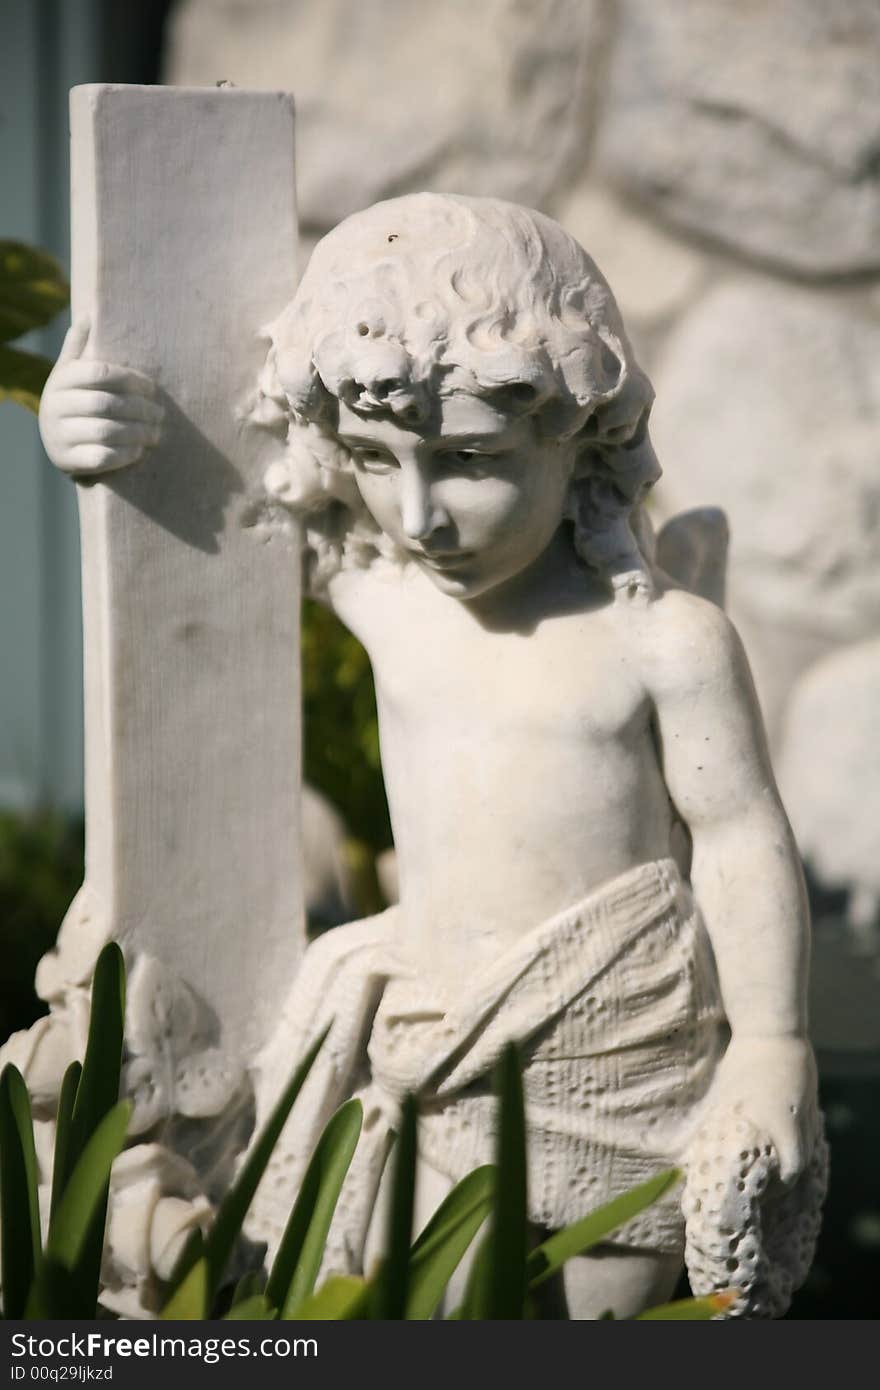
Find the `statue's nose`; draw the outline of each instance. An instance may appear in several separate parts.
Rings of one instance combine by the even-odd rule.
[[[423,467],[415,462],[410,466],[404,465],[401,471],[401,494],[400,501],[402,530],[406,537],[414,541],[424,540],[448,521],[448,517],[438,504],[431,481]]]

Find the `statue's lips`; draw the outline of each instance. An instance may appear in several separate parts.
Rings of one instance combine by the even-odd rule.
[[[445,571],[460,567],[468,563],[473,557],[473,553],[464,551],[444,552],[429,552],[421,550],[411,552],[414,558],[432,568]]]

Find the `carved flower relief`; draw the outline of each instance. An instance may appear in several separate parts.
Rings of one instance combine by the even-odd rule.
[[[118,1157],[112,1171],[100,1302],[111,1311],[126,1317],[152,1316],[158,1305],[159,1281],[167,1278],[191,1228],[208,1225],[213,1209],[202,1187],[218,1187],[246,1146],[252,1115],[251,1086],[245,1071],[213,1044],[216,1020],[191,989],[168,968],[144,954],[129,964],[126,1018],[126,1046],[121,1091],[135,1102],[128,1133],[130,1139],[150,1133],[167,1141],[134,1144]],[[83,890],[67,915],[57,949],[40,964],[40,991],[50,1002],[50,1013],[27,1030],[14,1034],[0,1051],[0,1063],[13,1062],[24,1076],[33,1099],[41,1220],[48,1225],[57,1105],[64,1073],[71,1061],[84,1056],[88,1031],[91,973],[107,932],[95,928],[99,915],[88,912],[89,894]],[[172,1143],[198,1158],[203,1172],[171,1147]]]
[[[246,1084],[246,1071],[210,1042],[213,1019],[189,987],[155,959],[143,955],[130,968],[126,1017],[126,1053],[122,1091],[133,1099],[135,1107],[129,1129],[131,1135],[143,1134],[173,1115],[202,1119],[220,1114]],[[50,1013],[27,1029],[12,1035],[0,1052],[0,1061],[14,1063],[25,1076],[37,1115],[54,1114],[64,1073],[71,1061],[84,1055],[88,1029],[90,990],[68,979],[63,991],[53,992]]]
[[[204,1119],[220,1115],[246,1085],[246,1071],[211,1043],[213,1017],[188,986],[166,967],[150,956],[141,956],[130,970],[126,1021],[128,1058],[124,1066],[123,1091],[135,1102],[129,1132],[134,1135],[144,1134],[162,1121],[178,1115],[188,1119]]]

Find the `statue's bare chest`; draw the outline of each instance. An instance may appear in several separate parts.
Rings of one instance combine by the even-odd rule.
[[[579,616],[557,621],[529,634],[479,632],[479,641],[471,633],[434,628],[423,632],[416,641],[374,643],[372,654],[378,696],[386,722],[405,733],[442,741],[446,738],[486,747],[501,739],[525,737],[584,745],[611,742],[628,735],[634,723],[644,723],[647,702],[637,668],[613,633]]]

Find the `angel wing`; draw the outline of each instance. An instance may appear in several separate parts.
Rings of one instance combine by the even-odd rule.
[[[657,535],[655,556],[657,565],[686,589],[724,608],[729,529],[725,513],[718,507],[701,507],[678,514],[664,524]]]

